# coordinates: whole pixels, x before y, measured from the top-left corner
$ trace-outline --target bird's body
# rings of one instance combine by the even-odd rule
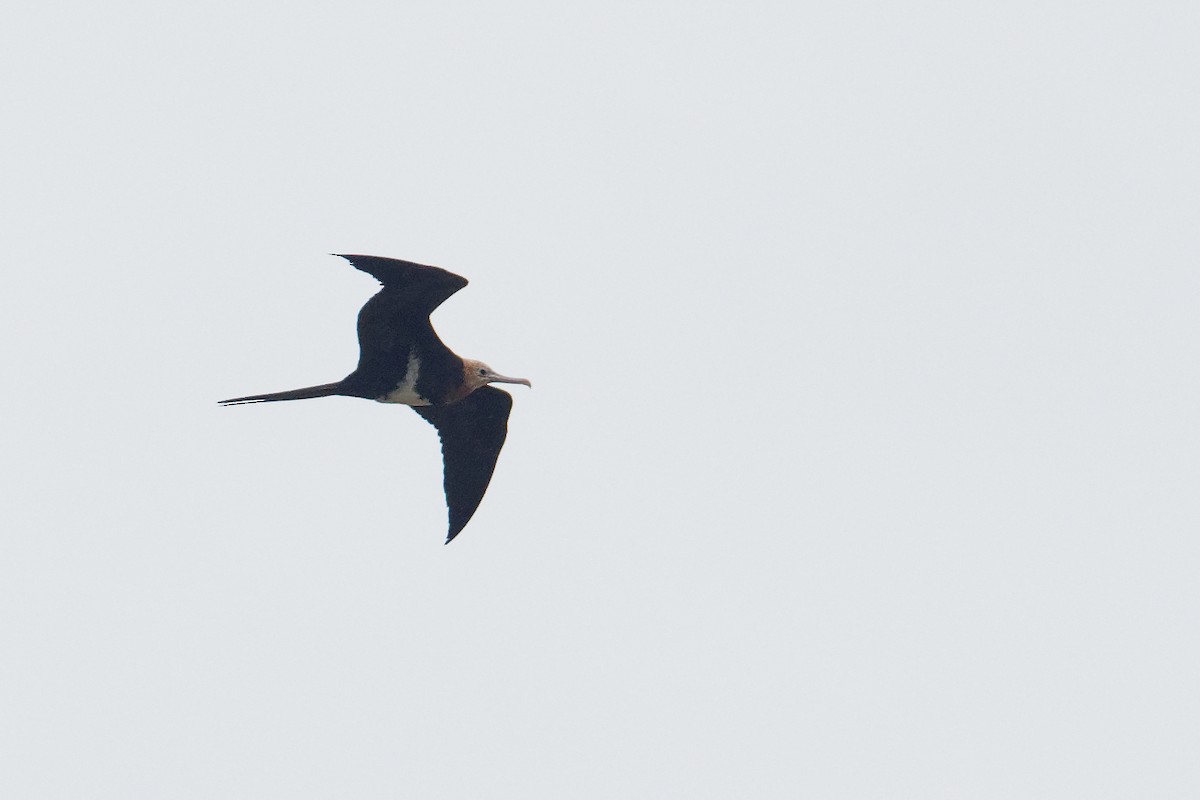
[[[446,491],[450,520],[449,541],[461,531],[482,499],[506,435],[511,396],[486,384],[499,382],[529,384],[527,380],[501,376],[481,362],[459,357],[441,342],[428,319],[431,312],[452,294],[467,285],[467,279],[439,268],[375,256],[343,255],[353,266],[376,277],[384,287],[363,306],[358,317],[359,361],[354,371],[338,382],[280,392],[222,400],[223,405],[280,401],[339,395],[412,406],[415,411],[436,427],[442,440]]]

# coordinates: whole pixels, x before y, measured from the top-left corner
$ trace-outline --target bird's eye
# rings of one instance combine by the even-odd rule
[[[487,374],[487,370],[481,367],[478,371],[479,376],[483,376]]]

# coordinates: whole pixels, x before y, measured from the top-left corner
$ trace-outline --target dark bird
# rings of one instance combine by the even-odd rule
[[[531,385],[527,379],[502,376],[480,361],[458,357],[437,337],[428,317],[445,300],[469,283],[465,278],[439,268],[389,258],[358,255],[340,255],[356,267],[379,280],[383,288],[360,309],[357,323],[360,352],[357,368],[338,382],[274,393],[248,396],[219,401],[223,406],[333,396],[347,396],[407,405],[437,428],[441,441],[444,466],[444,487],[449,513],[448,543],[463,529],[481,503],[505,439],[512,398],[508,393],[487,384],[500,383]]]

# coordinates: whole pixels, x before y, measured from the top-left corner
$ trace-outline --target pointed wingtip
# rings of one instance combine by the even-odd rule
[[[445,544],[449,544],[453,540],[464,530],[469,521],[469,517],[467,520],[451,520],[448,526],[448,533]]]

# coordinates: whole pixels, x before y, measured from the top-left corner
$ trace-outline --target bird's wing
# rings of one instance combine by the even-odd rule
[[[357,393],[369,397],[377,397],[395,388],[406,372],[410,355],[415,347],[420,352],[422,383],[435,385],[460,379],[463,362],[440,341],[429,320],[429,314],[447,298],[467,284],[467,279],[436,267],[376,256],[341,255],[355,267],[376,277],[384,287],[367,302],[359,312],[357,326],[360,349],[359,361],[354,374],[347,379]]]
[[[382,283],[385,290],[399,294],[408,306],[427,315],[453,294],[468,284],[467,279],[437,267],[383,257],[358,255],[339,255],[358,269],[371,275]]]
[[[488,486],[507,433],[507,423],[512,404],[512,396],[501,390],[486,385],[473,392],[460,402],[444,406],[413,406],[415,411],[436,427],[441,438],[444,466],[444,486],[449,514],[448,543],[465,527],[480,503]]]

